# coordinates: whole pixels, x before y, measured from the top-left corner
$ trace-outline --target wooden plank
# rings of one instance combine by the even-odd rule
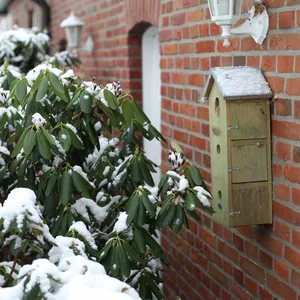
[[[227,121],[227,111],[226,102],[221,97],[221,95],[215,83],[214,83],[212,87],[209,99],[209,109],[210,131],[211,166],[212,186],[213,206],[216,211],[216,213],[212,216],[215,221],[229,227],[229,201],[228,168],[228,154]]]
[[[267,180],[266,182],[235,184],[232,185],[232,208],[230,213],[231,225],[234,226],[240,226],[256,224],[260,224],[271,223],[273,219],[270,219],[270,206],[269,183]]]
[[[264,181],[268,180],[268,172],[267,143],[268,143],[267,139],[261,139],[257,140],[242,140],[231,142],[230,153],[231,151],[231,158],[232,178],[232,182],[234,183],[249,182]]]
[[[229,101],[229,111],[230,117],[229,125],[234,126],[232,127],[238,126],[238,129],[231,129],[231,139],[234,140],[244,139],[248,139],[267,138],[267,123],[266,100],[241,100],[239,101]]]

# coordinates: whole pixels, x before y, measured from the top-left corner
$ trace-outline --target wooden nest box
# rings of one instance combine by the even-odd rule
[[[272,223],[272,194],[271,171],[271,148],[270,115],[269,103],[272,97],[272,92],[260,69],[252,67],[226,67],[222,68],[213,68],[205,89],[204,97],[209,99],[210,140],[211,160],[213,205],[216,212],[214,216],[215,221],[229,227],[242,226],[246,225]]]

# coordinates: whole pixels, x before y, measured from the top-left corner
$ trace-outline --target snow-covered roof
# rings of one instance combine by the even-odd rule
[[[262,73],[261,69],[254,67],[240,66],[242,67],[219,67],[211,69],[211,74],[206,85],[203,97],[208,98],[212,87],[214,82],[216,83],[221,93],[224,100],[245,99],[268,98],[272,97],[273,94],[267,82]]]

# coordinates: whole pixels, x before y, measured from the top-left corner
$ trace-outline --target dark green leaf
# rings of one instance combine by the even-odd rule
[[[142,178],[140,167],[140,166],[136,158],[134,157],[132,161],[131,167],[132,165],[132,170],[131,175],[132,173],[132,179],[136,182],[140,182]]]
[[[184,152],[183,151],[179,145],[174,141],[172,141],[170,142],[172,147],[176,152],[180,154]]]
[[[182,226],[183,220],[183,209],[180,204],[177,204],[176,206],[176,210],[175,217],[171,225],[171,227],[172,231],[176,234],[178,234]]]
[[[142,229],[138,229],[136,228],[134,232],[134,241],[137,246],[138,250],[140,253],[144,253],[146,248],[145,236],[144,235]]]
[[[127,254],[130,258],[131,260],[135,262],[139,262],[141,263],[142,261],[140,257],[130,245],[128,242],[125,242],[123,245],[124,248]]]
[[[165,228],[163,227],[168,227],[173,221],[175,216],[176,208],[174,204],[172,204],[168,210],[167,211],[167,212],[166,216],[162,222],[162,227]]]
[[[41,130],[39,128],[36,132],[37,145],[40,155],[44,158],[48,160],[51,158],[51,154],[49,142],[48,141]]]
[[[198,198],[196,196],[193,192],[188,191],[186,194],[185,199],[185,205],[186,209],[190,211],[194,210],[199,202]]]
[[[62,204],[67,205],[71,200],[73,187],[72,182],[72,178],[68,171],[69,170],[65,170],[60,179],[59,186],[59,199]]]
[[[28,156],[30,154],[34,147],[36,143],[36,139],[35,132],[33,129],[30,129],[27,134],[24,140],[23,147],[25,155]]]
[[[16,146],[11,154],[12,159],[13,158],[17,156],[21,150],[23,146],[24,140],[30,128],[29,126],[23,133],[18,142]]]
[[[150,171],[149,170],[147,166],[143,160],[140,160],[139,163],[140,163],[140,167],[143,178],[144,181],[150,186],[154,186],[154,182]]]
[[[22,80],[20,80],[17,84],[15,90],[15,94],[17,98],[20,101],[24,101],[22,100],[26,97],[27,93],[27,85],[24,79]]]
[[[75,148],[83,150],[84,148],[84,147],[81,141],[78,137],[77,134],[74,133],[73,130],[67,127],[65,129],[68,131],[71,138],[72,143]]]
[[[81,110],[85,113],[88,114],[92,112],[93,98],[91,95],[86,92],[82,92],[80,96],[80,102],[79,100]]]
[[[39,85],[38,90],[36,97],[36,101],[39,101],[47,94],[49,86],[48,80],[46,76],[43,76]]]
[[[139,209],[139,205],[140,205],[138,196],[135,194],[131,196],[128,202],[126,210],[128,215],[126,222],[127,224],[131,224],[133,220],[134,220]]]
[[[142,193],[142,201],[145,208],[149,213],[151,216],[155,217],[156,213],[156,209],[155,205],[151,202],[148,196],[144,193]]]
[[[163,251],[161,247],[158,243],[148,232],[148,231],[143,228],[141,230],[143,235],[145,238],[146,242],[151,249],[152,249],[154,256],[159,258],[162,257],[163,253]]]
[[[122,110],[125,121],[126,122],[126,126],[129,126],[131,124],[133,116],[133,110],[132,105],[130,101],[127,101],[125,100],[122,106]]]
[[[119,107],[117,98],[116,98],[115,94],[110,91],[111,90],[105,89],[103,91],[104,97],[107,102],[109,107],[112,109],[117,109]]]
[[[41,127],[41,129],[44,135],[48,141],[51,145],[55,145],[55,141],[54,139],[48,131],[43,127]]]
[[[69,150],[72,143],[71,137],[69,133],[69,131],[64,128],[61,128],[60,132],[59,133],[59,140],[62,145],[63,149],[67,152]]]
[[[130,275],[130,271],[131,272],[129,263],[127,254],[126,253],[122,245],[119,245],[117,248],[117,254],[119,259],[120,265],[120,270],[123,276],[125,276],[127,279]]]
[[[52,193],[52,191],[58,179],[55,173],[52,173],[47,183],[47,186],[45,191],[45,195],[48,196]]]
[[[59,79],[55,74],[51,73],[50,72],[49,79],[51,84],[53,88],[56,95],[61,99],[66,102],[68,102],[68,98],[65,93],[65,90],[62,84]]]
[[[190,173],[192,179],[195,184],[195,185],[200,186],[202,185],[203,181],[203,179],[200,172],[196,166],[192,165],[191,165],[189,169]]]

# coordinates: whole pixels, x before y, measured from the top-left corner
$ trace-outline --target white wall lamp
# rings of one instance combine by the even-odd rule
[[[266,8],[261,1],[255,1],[254,4],[249,11],[249,17],[244,23],[237,27],[231,28],[236,22],[240,17],[242,0],[208,0],[208,3],[212,20],[213,21],[222,28],[222,32],[221,36],[225,39],[224,40],[223,46],[228,47],[230,46],[228,39],[232,34],[250,34],[257,44],[262,44],[267,34],[269,25],[269,20]]]

